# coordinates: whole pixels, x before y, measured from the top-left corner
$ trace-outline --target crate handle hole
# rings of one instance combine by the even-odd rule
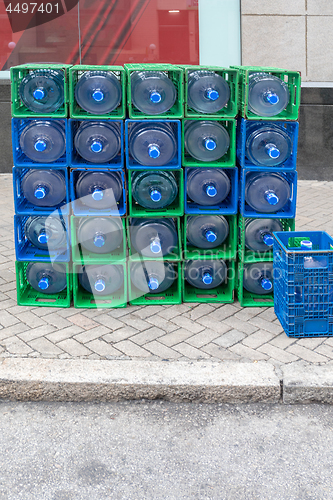
[[[203,294],[201,295],[197,294],[196,297],[199,298],[205,299],[212,298],[217,298],[217,295],[215,294],[203,295]]]
[[[36,298],[36,302],[42,302],[47,303],[45,302],[52,303],[56,302],[56,299],[44,298]]]
[[[146,300],[148,301],[153,300],[164,300],[167,298],[164,296],[153,296],[155,297],[150,296],[146,296],[145,299]]]

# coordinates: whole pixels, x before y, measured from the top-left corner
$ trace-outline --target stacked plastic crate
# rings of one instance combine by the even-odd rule
[[[296,164],[298,131],[298,115],[300,100],[300,76],[298,72],[274,68],[250,67],[236,67],[239,71],[239,116],[237,122],[237,156],[240,178],[240,204],[238,258],[238,298],[242,306],[274,306],[273,263],[273,231],[293,231],[296,208],[297,180]]]
[[[238,172],[236,165],[236,117],[238,110],[238,70],[218,67],[190,66],[183,66],[185,81],[185,117],[182,124],[182,161],[185,171],[185,214],[183,224],[184,259],[182,271],[183,302],[234,302],[235,262],[237,254]]]
[[[17,289],[18,305],[69,307],[71,302],[70,248],[69,237],[69,198],[66,143],[68,103],[68,65],[27,64],[11,68],[12,102],[12,137],[14,166],[13,171],[15,214],[15,234]]]

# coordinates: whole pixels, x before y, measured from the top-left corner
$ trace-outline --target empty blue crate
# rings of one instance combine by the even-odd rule
[[[123,216],[127,214],[126,181],[124,170],[120,169],[104,168],[75,168],[70,170],[70,196],[73,215],[80,216]],[[112,186],[115,180],[114,189],[117,189],[120,199],[116,200],[116,195],[111,193],[106,202],[103,201],[106,199],[104,195],[99,196],[96,203],[96,196],[94,197],[95,192],[103,191],[107,185]],[[102,178],[94,179],[94,173],[110,174],[110,179],[106,180]],[[80,180],[85,172],[91,178],[84,182],[84,186]],[[102,201],[99,208],[99,200]],[[114,191],[111,187],[106,190],[112,189],[113,193]]]
[[[264,170],[260,168],[254,167],[241,169],[240,173],[241,177],[240,194],[240,213],[243,217],[256,218],[295,218],[296,210],[297,186],[297,171],[282,171],[278,169],[268,168]]]
[[[265,170],[271,168],[285,170],[296,170],[298,134],[299,125],[298,122],[278,122],[256,121],[241,119],[237,119],[237,144],[236,151],[238,164],[242,167],[256,167]]]
[[[275,312],[284,330],[289,337],[318,337],[333,336],[333,238],[325,232],[317,231],[296,231],[292,232],[273,232],[274,240],[273,248],[274,278],[274,302]],[[300,243],[305,240],[312,243],[312,248],[306,249]]]
[[[126,165],[128,169],[176,169],[181,168],[181,122],[178,120],[135,120],[127,119],[125,122],[125,141]]]
[[[54,166],[67,166],[67,120],[62,119],[46,118],[27,119],[12,118],[12,137],[13,159],[15,166],[21,166],[30,167],[48,164]]]
[[[26,214],[33,215],[46,215],[50,214],[56,210],[61,210],[62,215],[69,215],[69,188],[67,171],[67,167],[57,167],[46,165],[40,165],[33,168],[17,167],[13,167],[13,184],[15,211],[17,215],[22,215]],[[48,195],[52,196],[53,200],[57,199],[56,203],[51,206],[47,205]],[[61,201],[62,193],[64,196]],[[43,206],[40,205],[43,201]]]
[[[53,214],[50,216],[32,216],[14,215],[14,225],[16,258],[19,261],[46,261],[69,262],[70,258],[70,241],[69,222],[68,217],[63,217],[60,213],[57,215]],[[45,219],[43,229],[37,224],[36,219],[42,220],[41,218]],[[39,248],[33,243],[34,239],[44,245],[44,248]],[[47,236],[49,241],[46,240],[45,233]],[[28,238],[28,232],[30,237]]]
[[[196,199],[192,198],[189,196],[188,181],[189,176],[194,170],[207,172],[207,168],[197,169],[189,168],[185,168],[185,191],[184,195],[185,203],[184,210],[185,208],[185,214],[195,214],[202,215],[215,214],[230,215],[237,214],[238,206],[238,169],[234,167],[235,168],[215,169],[211,169],[217,172],[221,169],[228,178],[230,183],[230,190],[226,197],[220,202],[214,205],[207,205],[199,204],[197,194],[200,198],[200,193],[196,193]],[[209,183],[208,174],[206,174],[207,183],[202,188],[203,190],[211,187],[211,185],[218,188],[217,182]]]
[[[100,166],[111,168],[122,168],[124,165],[124,131],[123,120],[79,120],[69,119],[67,139],[68,146],[68,162],[70,166],[90,167],[92,168]]]

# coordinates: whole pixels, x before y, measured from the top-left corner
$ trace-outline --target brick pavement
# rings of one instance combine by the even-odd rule
[[[0,357],[21,357],[71,359],[75,358],[96,359],[126,359],[133,358],[152,360],[212,360],[217,361],[232,360],[255,362],[265,360],[279,366],[301,360],[307,363],[324,364],[333,363],[333,338],[291,340],[284,334],[272,308],[241,308],[238,302],[224,305],[212,304],[187,304],[168,306],[146,306],[112,310],[80,309],[67,309],[40,307],[19,307],[16,302],[14,262],[12,176],[4,173],[0,179]],[[298,211],[296,223],[296,229],[324,230],[333,235],[333,182],[300,181],[298,188]]]

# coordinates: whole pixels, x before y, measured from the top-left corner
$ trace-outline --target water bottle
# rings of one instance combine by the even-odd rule
[[[257,115],[268,117],[275,116],[282,112],[288,105],[290,98],[290,93],[287,84],[278,77],[262,72],[249,74],[248,97],[248,110]]]
[[[264,252],[268,251],[272,249],[274,239],[272,233],[278,231],[283,231],[283,227],[281,222],[277,219],[247,219],[245,222],[244,234],[245,242],[245,246],[250,250],[257,252]]]
[[[198,168],[194,169],[189,169],[187,175],[187,195],[192,201],[202,206],[211,206],[220,204],[224,200],[225,200],[229,193],[231,188],[230,180],[228,176],[223,170],[215,168],[211,169],[205,168]]]
[[[291,189],[289,183],[281,174],[275,173],[261,173],[253,172],[246,176],[245,195],[245,202],[254,210],[261,213],[272,213],[281,210],[287,203],[291,195]]]
[[[37,120],[31,120],[30,122],[23,130],[20,137],[20,146],[24,154],[33,161],[41,163],[49,163],[54,162],[63,156],[66,150],[66,141],[65,126],[63,122],[56,120],[52,121],[39,119]]]
[[[67,244],[66,229],[65,222],[58,217],[52,216],[31,216],[26,220],[24,232],[27,239],[34,247],[45,250],[58,250],[66,248]]]
[[[24,176],[21,182],[22,195],[32,204],[37,207],[55,207],[65,200],[66,196],[66,182],[64,173],[60,171],[48,169],[30,169]]]
[[[175,223],[172,218],[146,219],[132,218],[130,224],[130,230],[131,244],[136,251],[146,257],[154,258],[158,257],[162,257],[171,253],[178,246],[178,237]]]
[[[145,261],[141,262],[136,262],[131,264],[130,275],[132,284],[144,293],[150,293],[155,294],[164,292],[171,287],[177,276],[175,267],[171,262],[157,261]]]
[[[194,287],[200,289],[213,289],[224,283],[227,277],[227,266],[224,260],[189,260],[185,262],[184,276],[188,283]]]
[[[40,262],[30,262],[27,267],[26,272],[26,278],[29,284],[38,292],[46,294],[56,294],[67,288],[67,281],[66,268],[65,264],[60,263]]]
[[[20,98],[28,109],[33,112],[45,114],[54,112],[61,107],[64,101],[64,74],[62,70],[46,69],[37,69],[29,72],[22,80],[20,84],[19,91]]]
[[[86,71],[78,81],[75,87],[75,99],[80,107],[89,113],[101,115],[109,113],[118,107],[121,101],[122,95],[122,91],[120,82],[112,72],[102,71]]]
[[[81,218],[78,225],[77,234],[77,240],[80,245],[89,252],[96,254],[104,254],[109,253],[120,247],[123,242],[123,227],[120,218],[114,217],[110,218],[98,217],[87,217],[85,218]]]
[[[258,166],[267,166],[267,167],[279,165],[285,162],[290,156],[292,152],[292,142],[287,132],[275,124],[264,124],[259,126],[257,125],[250,127],[248,137],[246,143],[246,156],[252,163]]]
[[[176,87],[164,72],[160,71],[135,71],[131,73],[131,97],[133,105],[144,114],[151,115],[156,115],[165,113],[174,105],[177,95]]]
[[[121,173],[118,171],[89,171],[89,170],[79,174],[75,186],[76,196],[82,204],[90,208],[98,210],[107,209],[115,209],[122,196],[122,182]]]
[[[185,131],[184,138],[186,151],[195,159],[206,162],[213,162],[223,157],[229,148],[230,142],[230,138],[227,130],[222,125],[217,122],[211,121],[185,121]]]
[[[96,121],[87,121],[81,123],[74,137],[74,144],[78,154],[88,162],[102,164],[110,161],[118,155],[121,147],[121,131],[119,123]]]
[[[230,98],[230,89],[228,84],[224,78],[213,71],[203,70],[190,72],[188,75],[188,93],[187,102],[188,106],[201,114],[212,114],[217,112],[227,105]]]
[[[109,295],[120,289],[124,283],[124,275],[122,266],[110,264],[105,265],[87,265],[83,266],[79,269],[78,276],[80,285],[88,292],[96,296],[104,296]]]
[[[171,124],[162,122],[150,123],[137,122],[131,125],[129,132],[129,152],[131,157],[138,163],[145,166],[163,166],[169,164],[174,158],[177,153],[177,139],[172,127]]]
[[[251,264],[245,264],[243,274],[243,287],[251,293],[261,295],[272,293],[273,289],[273,262],[256,262]]]
[[[152,209],[154,208],[161,209],[172,204],[176,197],[178,192],[177,182],[175,176],[172,172],[156,170],[158,171],[150,170],[152,171],[138,171],[133,173],[132,182],[132,195],[134,200],[142,207]]]
[[[186,232],[186,236],[189,243],[194,246],[201,249],[211,249],[220,246],[227,238],[229,234],[229,225],[227,221],[223,216],[215,215],[206,215],[200,216],[192,216],[187,219]]]

